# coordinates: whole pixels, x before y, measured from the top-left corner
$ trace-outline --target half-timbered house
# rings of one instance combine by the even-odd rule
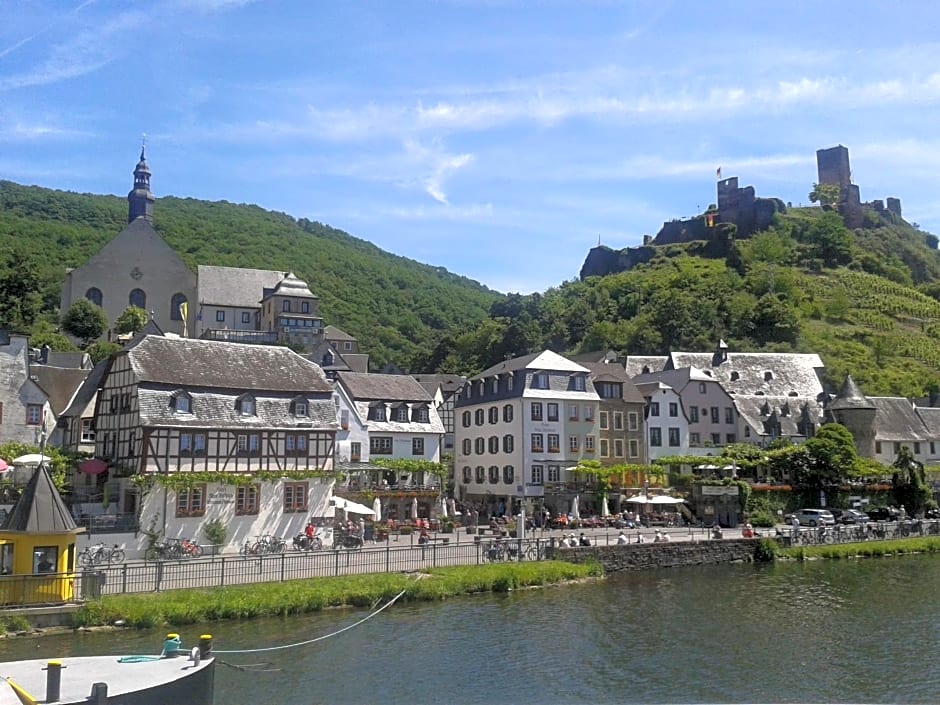
[[[192,339],[149,336],[111,358],[96,401],[96,455],[108,463],[110,495],[118,513],[138,512],[143,528],[152,533],[196,536],[202,521],[219,517],[227,523],[230,543],[269,531],[285,536],[301,530],[309,515],[328,515],[337,422],[331,386],[320,367],[285,347],[250,345]],[[164,492],[151,492],[139,497],[136,488],[161,485],[139,480],[148,476],[163,476]],[[230,476],[213,482],[215,474]]]

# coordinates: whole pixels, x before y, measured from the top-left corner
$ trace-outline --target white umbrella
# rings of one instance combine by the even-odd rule
[[[411,506],[411,517],[414,521],[418,518],[417,513],[418,515],[418,505],[416,497],[412,499]]]
[[[364,505],[339,497],[333,499],[335,507],[343,510],[348,513],[358,514],[370,516],[374,515],[374,511]]]
[[[661,495],[652,497],[649,501],[651,504],[664,505],[674,505],[679,504],[685,502],[681,498],[677,498],[666,496]]]
[[[13,459],[12,464],[17,465],[39,465],[49,458],[43,454],[33,453],[35,454],[27,454]]]
[[[377,522],[381,520],[382,506],[380,497],[375,497],[373,503],[373,519]]]
[[[441,507],[440,514],[441,518],[447,518],[448,516],[447,506],[447,502],[446,498],[442,496],[441,501]]]
[[[572,519],[578,520],[580,519],[579,500],[579,496],[577,495],[572,499],[571,511]]]
[[[628,503],[645,504],[652,501],[643,495],[636,495],[624,500]]]
[[[609,517],[610,513],[607,496],[606,495],[602,498],[601,509],[601,517]]]

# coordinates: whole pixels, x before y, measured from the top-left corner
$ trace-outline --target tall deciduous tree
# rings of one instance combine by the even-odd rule
[[[144,327],[147,323],[149,319],[149,314],[142,308],[131,305],[126,308],[115,321],[115,330],[119,333],[135,333]]]
[[[808,196],[809,200],[814,203],[818,203],[831,206],[838,204],[841,194],[841,190],[839,184],[824,184],[814,183],[811,191]]]
[[[62,327],[68,333],[81,340],[84,348],[107,330],[108,322],[107,316],[102,308],[85,299],[80,299],[71,305],[62,320]]]

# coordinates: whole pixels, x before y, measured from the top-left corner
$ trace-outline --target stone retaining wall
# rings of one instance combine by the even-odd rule
[[[637,544],[549,549],[548,558],[577,563],[593,560],[599,562],[607,573],[631,570],[643,570],[753,560],[758,541],[754,539],[725,539],[697,542],[678,542]]]

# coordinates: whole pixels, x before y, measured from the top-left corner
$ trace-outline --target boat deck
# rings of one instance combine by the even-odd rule
[[[136,662],[120,662],[121,656],[68,657],[60,659],[39,659],[0,663],[0,705],[23,705],[10,682],[16,685],[39,703],[46,702],[47,668],[49,661],[58,661],[62,665],[59,702],[63,705],[92,702],[89,698],[94,683],[102,682],[108,685],[108,702],[119,696],[135,695],[128,702],[148,702],[159,690],[186,688],[186,681],[200,673],[193,681],[194,690],[200,690],[195,681],[211,681],[214,659],[210,657],[196,665],[183,654],[175,658],[161,658]]]

